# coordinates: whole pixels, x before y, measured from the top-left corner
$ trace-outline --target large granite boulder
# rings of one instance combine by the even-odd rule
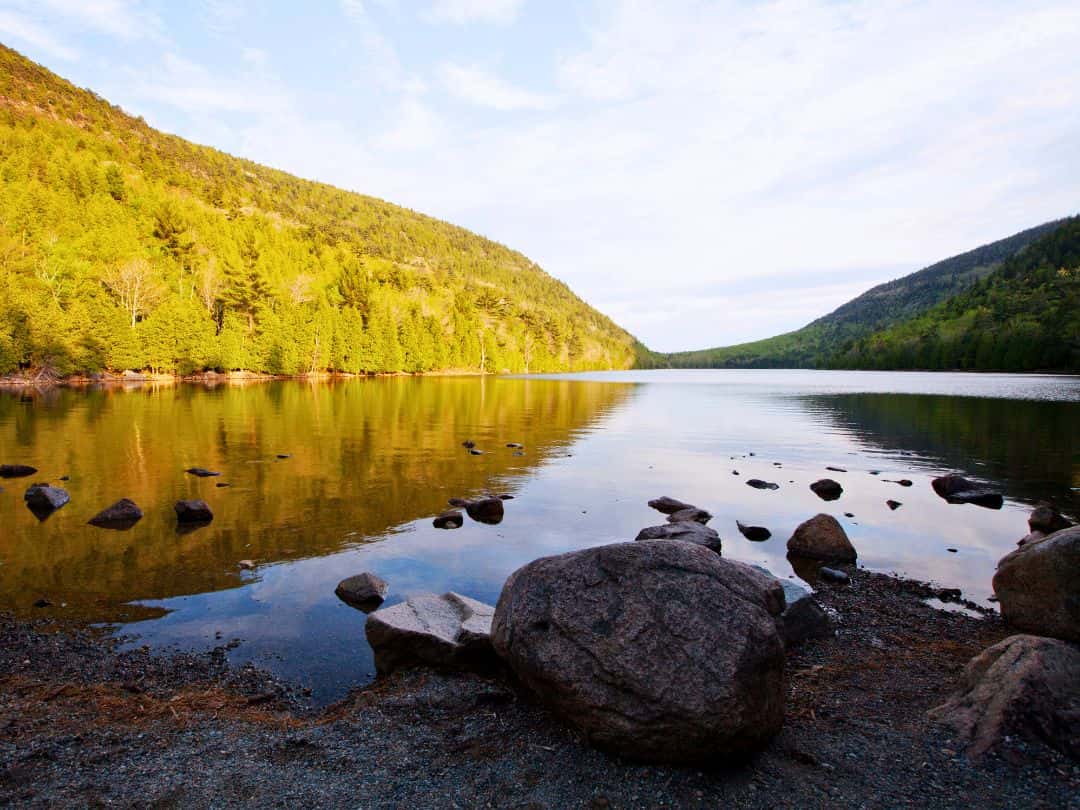
[[[374,609],[382,603],[388,590],[388,583],[380,577],[370,572],[365,572],[349,577],[341,581],[335,589],[335,594],[344,602],[366,612]]]
[[[953,728],[967,745],[969,755],[978,756],[995,747],[1007,737],[1016,736],[1049,744],[1076,760],[1080,760],[1080,647],[1054,639],[1028,635],[1015,635],[995,644],[971,660],[964,670],[960,691],[945,703],[930,711],[930,717]]]
[[[1031,633],[1080,642],[1080,527],[1071,527],[1026,543],[1000,560],[992,582],[1005,622],[1017,628]]]
[[[1001,509],[1003,504],[1003,496],[998,492],[992,490],[986,486],[969,480],[959,475],[951,474],[932,479],[932,487],[937,495],[952,504],[972,504],[992,509]]]
[[[725,559],[692,543],[655,541],[613,544],[536,560],[509,576],[496,607],[491,639],[497,653],[554,713],[581,729],[595,746],[632,758],[663,763],[718,763],[762,748],[779,730],[783,719],[783,642],[775,620],[784,609],[783,589],[775,579],[747,565]]]
[[[427,594],[415,596],[402,603],[378,610],[369,615],[365,630],[367,639],[374,651],[377,670],[381,674],[387,674],[398,669],[416,666],[429,666],[452,669],[486,671],[496,667],[498,662],[491,645],[490,630],[494,610],[491,606],[453,592],[441,595]]]
[[[102,528],[125,530],[134,526],[143,516],[142,510],[130,499],[125,498],[116,502],[100,512],[88,521],[89,524]]]
[[[675,540],[692,543],[705,547],[719,554],[722,550],[722,542],[719,534],[715,530],[696,521],[684,521],[676,523],[669,523],[643,528],[634,539],[638,541]]]
[[[806,521],[798,526],[786,545],[790,555],[820,560],[853,563],[857,558],[857,553],[839,522],[830,515],[822,513]]]

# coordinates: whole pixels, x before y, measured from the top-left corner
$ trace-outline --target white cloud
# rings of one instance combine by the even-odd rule
[[[137,0],[35,0],[42,6],[62,15],[66,22],[77,21],[97,31],[125,40],[135,40],[145,37],[158,36],[160,32],[160,23],[155,14],[147,9]]]
[[[447,22],[461,25],[472,22],[480,22],[507,25],[515,21],[524,5],[524,0],[434,0],[422,17],[429,22]]]
[[[439,70],[444,85],[447,91],[459,99],[471,104],[505,111],[516,110],[543,110],[553,108],[558,100],[551,96],[535,93],[519,88],[475,65],[460,65],[452,63],[444,63]]]
[[[65,61],[75,61],[80,57],[77,50],[63,43],[40,25],[16,12],[0,10],[0,33],[10,36],[40,50],[51,57]]]

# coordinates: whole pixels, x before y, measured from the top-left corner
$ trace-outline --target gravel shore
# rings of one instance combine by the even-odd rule
[[[923,601],[932,591],[921,584],[852,569],[850,586],[823,586],[819,599],[836,617],[837,637],[809,642],[789,655],[787,716],[782,733],[759,756],[706,771],[635,764],[595,751],[507,680],[417,670],[381,680],[322,710],[306,705],[299,691],[251,667],[228,667],[224,648],[204,655],[155,656],[143,651],[116,652],[110,640],[45,620],[0,616],[0,803],[29,807],[85,806],[182,807],[270,806],[588,808],[715,807],[789,807],[1080,808],[1080,765],[1041,745],[1017,740],[977,762],[970,762],[957,741],[926,719],[926,710],[944,701],[970,657],[1009,634],[996,615],[983,618],[931,608]]]

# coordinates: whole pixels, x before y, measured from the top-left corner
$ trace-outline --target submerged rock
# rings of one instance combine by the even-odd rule
[[[779,489],[779,484],[771,482],[767,482],[763,480],[754,478],[756,479],[748,479],[746,482],[747,485],[756,489],[765,490],[775,490]]]
[[[787,544],[788,554],[820,560],[842,562],[854,562],[857,557],[856,551],[847,536],[843,528],[835,518],[830,515],[822,513],[799,525]]]
[[[994,748],[1007,738],[1014,736],[1048,744],[1076,760],[1080,760],[1080,648],[1055,639],[1026,635],[1014,635],[988,648],[970,661],[963,672],[960,691],[946,702],[929,713],[930,718],[953,728],[968,747],[969,755],[979,756]]]
[[[34,474],[38,472],[37,468],[26,465],[18,464],[0,464],[0,478],[9,478],[26,477]]]
[[[841,485],[833,479],[821,479],[809,485],[811,490],[822,499],[828,501],[832,501],[837,499],[843,494],[843,489]]]
[[[491,606],[453,592],[440,595],[428,594],[415,596],[402,603],[375,611],[368,618],[365,630],[366,636],[374,651],[377,670],[382,675],[402,668],[423,665],[466,670],[489,670],[498,664],[489,638],[494,610]]]
[[[643,528],[636,537],[634,541],[676,540],[695,544],[709,549],[720,555],[722,544],[719,534],[713,529],[695,521],[685,521],[677,523],[670,523]]]
[[[463,524],[464,518],[461,512],[456,510],[450,510],[440,514],[433,519],[433,527],[441,529],[455,529],[460,528]]]
[[[1000,603],[1002,615],[1008,624],[1027,632],[1080,643],[1080,527],[1071,527],[1029,542],[1001,559],[993,579],[993,589]]]
[[[213,521],[213,514],[206,502],[201,500],[182,500],[174,503],[174,509],[176,513],[178,523],[185,524],[203,524]]]
[[[221,472],[213,471],[199,467],[193,467],[185,470],[185,472],[197,477],[211,477],[220,476]]]
[[[749,526],[736,521],[737,528],[746,539],[756,542],[762,542],[771,538],[771,533],[767,528],[760,526]]]
[[[375,609],[383,601],[388,588],[387,582],[373,573],[365,572],[343,579],[335,589],[335,595],[343,601],[366,612]]]
[[[691,521],[705,524],[714,517],[706,510],[695,507],[691,507],[669,514],[667,520],[672,523]]]
[[[669,515],[684,510],[697,508],[691,504],[683,502],[668,496],[661,497],[648,501],[648,506],[662,513]]]
[[[612,544],[533,561],[507,579],[495,611],[491,640],[498,654],[551,711],[584,732],[592,745],[635,759],[664,763],[706,763],[715,765],[760,749],[779,731],[783,717],[783,644],[776,622],[784,607],[782,587],[774,578],[688,543],[644,542]]]
[[[119,530],[126,530],[135,525],[143,516],[142,510],[131,500],[124,498],[104,509],[88,521],[89,525],[93,525],[102,528],[107,528]]]
[[[972,504],[992,509],[1000,509],[1003,504],[1003,496],[985,486],[971,481],[959,475],[952,474],[933,479],[932,487],[937,494],[951,504]]]

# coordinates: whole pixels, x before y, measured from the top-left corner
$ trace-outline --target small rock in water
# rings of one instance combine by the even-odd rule
[[[0,478],[13,478],[31,476],[39,471],[35,468],[30,466],[19,464],[0,464]]]
[[[749,486],[761,490],[774,490],[779,489],[779,484],[758,479],[750,479],[745,483]]]
[[[854,513],[846,512],[845,511],[844,516],[848,518],[852,518],[855,516]]]
[[[33,607],[38,608],[43,608],[51,606],[52,604],[50,601],[44,598],[40,598],[33,603]]]
[[[510,442],[506,444],[506,448],[517,449],[523,449],[524,445],[520,443],[514,442]]]
[[[131,500],[123,498],[95,515],[88,523],[97,527],[119,530],[127,530],[134,526],[143,516],[142,510]]]
[[[466,440],[462,442],[462,446],[467,449],[471,449],[475,447],[475,442],[471,440]]]
[[[468,501],[465,499],[457,497],[453,497],[448,500],[448,505],[458,508],[463,508],[468,505]]]
[[[491,525],[499,524],[504,516],[504,510],[503,501],[497,497],[486,497],[467,502],[465,507],[467,514],[475,521]]]
[[[692,521],[705,524],[712,518],[712,514],[705,510],[695,507],[690,507],[670,514],[667,519],[669,523],[674,523],[686,521]]]
[[[732,475],[738,476],[741,474],[736,470],[732,470]]]
[[[835,569],[827,567],[821,567],[819,571],[820,578],[828,582],[832,582],[838,584],[850,584],[850,576],[845,572]]]
[[[956,548],[950,548],[952,547],[945,549],[948,551],[946,552],[954,553],[958,553],[958,549]]]
[[[60,488],[35,484],[27,489],[23,496],[28,508],[39,520],[43,520],[70,501],[70,497],[66,490]]]
[[[346,578],[337,585],[335,592],[339,599],[366,612],[372,610],[382,603],[388,588],[387,582],[373,573],[365,572]]]
[[[525,455],[526,454],[522,451],[515,451],[515,452],[511,454],[516,457],[521,457]]]
[[[498,498],[504,501],[513,500],[515,496],[511,494],[502,493],[504,494],[498,494]]]
[[[831,479],[822,479],[810,484],[810,489],[823,500],[828,501],[832,501],[837,499],[843,494],[843,488],[839,483]]]
[[[767,528],[760,526],[754,526],[746,525],[736,520],[737,527],[741,534],[749,540],[755,542],[761,542],[767,540],[771,537],[771,533]]]
[[[971,504],[993,509],[1001,509],[1003,505],[1003,496],[982,485],[978,484],[958,475],[952,474],[933,479],[932,487],[937,494],[951,504]]]
[[[899,479],[894,482],[904,487],[909,487],[913,486],[913,482],[908,479]]]
[[[60,481],[65,481],[65,482],[70,480],[70,476],[68,475],[64,475],[59,478]]]
[[[448,510],[433,518],[433,527],[441,529],[455,529],[459,528],[463,525],[464,519],[462,513],[456,510]]]
[[[475,456],[483,455],[484,451],[477,449],[474,447],[468,449],[469,454]]]
[[[217,488],[226,488],[231,486],[231,484],[227,482],[220,482],[215,484],[216,489]]]
[[[886,503],[889,508],[894,511],[900,507],[903,503],[893,500],[887,500]]]
[[[669,523],[642,529],[635,538],[636,541],[663,540],[676,540],[703,546],[719,554],[722,548],[722,542],[720,536],[714,529],[694,521],[686,521],[677,523]]]
[[[277,454],[276,458],[280,460],[283,460],[291,458],[291,454]]]
[[[683,510],[696,508],[691,504],[683,502],[668,496],[664,496],[648,501],[648,506],[662,513],[669,515]]]
[[[253,570],[255,567],[255,562],[249,559],[244,559],[237,562],[237,566],[242,570]]]
[[[830,515],[822,513],[799,525],[787,543],[789,555],[818,560],[828,560],[840,562],[855,562],[857,555],[855,550],[842,527],[836,519]]]
[[[211,477],[220,476],[221,472],[212,471],[204,468],[196,467],[185,469],[185,472],[197,477]]]
[[[178,523],[185,524],[197,524],[208,523],[213,520],[213,515],[208,505],[203,500],[182,500],[174,503],[174,509],[176,513]]]
[[[873,470],[868,472],[870,473],[868,474],[876,476],[880,474],[880,470]]]
[[[848,471],[844,468],[833,466],[827,466],[825,470],[829,471],[845,473]]]

